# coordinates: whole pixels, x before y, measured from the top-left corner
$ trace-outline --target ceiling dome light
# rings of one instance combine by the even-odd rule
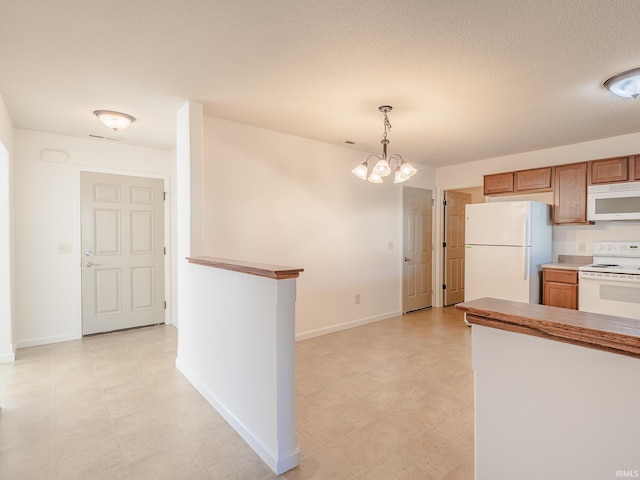
[[[112,111],[104,110],[97,110],[93,112],[100,120],[104,124],[115,131],[126,128],[127,127],[136,120],[133,116],[124,113]]]
[[[378,110],[384,114],[384,136],[380,143],[383,145],[383,156],[371,155],[362,163],[352,170],[353,174],[362,179],[374,183],[383,183],[383,178],[388,176],[392,173],[391,161],[395,159],[396,165],[394,179],[394,183],[404,182],[413,176],[417,171],[413,166],[403,160],[399,154],[393,154],[387,158],[387,146],[390,142],[387,138],[388,130],[392,129],[387,114],[392,110],[392,106],[380,106]],[[370,158],[377,160],[372,169],[368,177],[367,176]]]
[[[636,68],[631,70],[618,74],[608,79],[603,85],[606,88],[614,94],[621,97],[628,98],[637,98],[640,94],[640,68]]]

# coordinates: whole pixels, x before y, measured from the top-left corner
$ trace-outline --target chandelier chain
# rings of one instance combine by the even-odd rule
[[[389,130],[392,128],[391,124],[389,120],[386,111],[384,114],[384,140],[386,140],[388,131]]]

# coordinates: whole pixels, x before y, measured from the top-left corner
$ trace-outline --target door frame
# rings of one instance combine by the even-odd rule
[[[172,237],[171,218],[173,200],[171,194],[171,179],[170,175],[115,169],[109,169],[93,167],[80,166],[77,170],[77,194],[79,199],[81,194],[80,185],[80,180],[81,172],[110,174],[159,179],[163,179],[163,189],[166,194],[166,198],[164,206],[164,245],[166,248],[166,253],[164,256],[164,290],[166,305],[164,316],[164,324],[172,324],[173,298],[172,292],[175,284],[172,266],[174,257]],[[80,287],[79,294],[82,299],[82,254],[81,247],[78,250],[78,263],[77,280]],[[78,223],[77,226],[77,233],[78,245],[81,245],[82,238],[81,215],[82,204],[79,200],[77,214]],[[82,338],[82,312],[80,312],[78,330]]]

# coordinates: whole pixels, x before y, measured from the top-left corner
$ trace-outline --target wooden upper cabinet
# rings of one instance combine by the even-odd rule
[[[514,172],[508,172],[506,173],[488,175],[484,175],[484,195],[487,196],[514,192]]]
[[[553,224],[588,224],[587,217],[587,162],[582,163],[572,164],[554,167],[553,179],[554,189]]]
[[[625,182],[629,180],[629,157],[620,157],[618,158],[596,160],[589,162],[590,184],[612,183],[619,182]]]
[[[552,167],[545,167],[547,168],[542,168],[518,171],[515,172],[515,192],[540,191],[550,191],[551,189]]]
[[[633,169],[634,171],[632,176],[633,180],[640,180],[640,156],[635,156],[630,162],[630,167],[634,167]]]

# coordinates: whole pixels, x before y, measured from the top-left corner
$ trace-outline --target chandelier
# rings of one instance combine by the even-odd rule
[[[353,174],[362,179],[374,183],[383,183],[383,178],[388,176],[392,173],[391,164],[392,160],[396,163],[395,170],[394,183],[400,183],[406,181],[418,172],[412,165],[404,161],[399,154],[393,154],[387,158],[387,146],[390,142],[387,138],[388,130],[392,129],[387,114],[392,110],[392,106],[380,106],[378,110],[384,114],[384,133],[383,138],[380,143],[384,146],[382,156],[372,154],[362,163],[352,170]],[[369,161],[375,162],[369,173]]]

